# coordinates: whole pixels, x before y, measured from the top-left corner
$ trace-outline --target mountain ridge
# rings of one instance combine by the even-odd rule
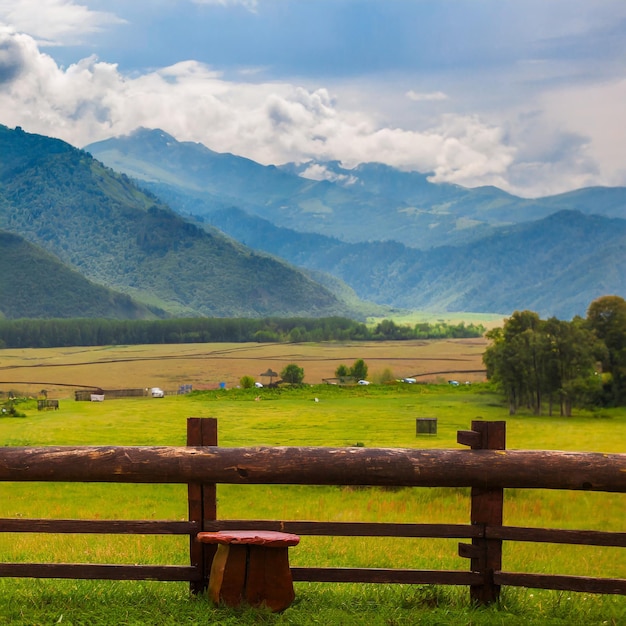
[[[343,168],[337,161],[268,166],[228,153],[218,153],[201,144],[178,141],[163,131],[141,128],[129,134],[88,145],[84,148],[110,166],[130,174],[129,163],[134,167],[132,174],[146,187],[162,197],[177,197],[177,210],[203,217],[216,210],[235,206],[280,226],[300,232],[318,233],[352,243],[380,240],[396,240],[410,247],[424,249],[479,240],[495,227],[542,218],[563,209],[577,209],[586,214],[599,212],[607,217],[626,217],[626,188],[589,188],[543,198],[524,199],[492,186],[470,189],[455,184],[430,182],[428,174],[402,171],[382,163],[362,163],[352,169]],[[314,166],[334,180],[312,180],[301,175]],[[600,206],[594,206],[594,199],[600,194],[604,197]]]
[[[0,228],[19,235],[48,251],[90,280],[130,295],[135,299],[178,316],[200,315],[234,317],[347,315],[354,311],[328,290],[297,269],[267,254],[246,248],[215,229],[201,228],[180,216],[156,197],[137,187],[126,175],[114,172],[87,153],[61,141],[0,126]]]
[[[457,185],[431,183],[428,174],[403,172],[379,163],[364,163],[348,171],[337,162],[315,163],[336,181],[289,180],[288,187],[252,207],[256,191],[244,188],[251,167],[258,177],[275,180],[276,169],[198,147],[187,153],[188,170],[182,178],[179,165],[188,145],[167,135],[167,141],[151,144],[158,152],[158,166],[169,171],[169,180],[139,181],[181,213],[195,216],[199,223],[216,227],[249,246],[266,251],[310,270],[330,273],[347,283],[360,298],[395,307],[508,313],[517,308],[536,308],[542,315],[583,316],[591,300],[608,292],[626,293],[626,284],[614,267],[622,267],[622,223],[626,213],[626,188],[588,188],[539,199],[521,199],[495,187],[468,189]],[[139,159],[142,140],[160,132],[144,129],[131,135],[102,142],[93,150],[98,154],[103,146],[118,157],[117,167],[123,167],[122,149]],[[345,238],[345,223],[353,222],[355,229],[368,220],[371,203],[360,213],[362,198],[369,202],[392,197],[374,225],[378,236],[370,239],[362,234]],[[204,185],[198,175],[208,163],[217,163],[229,168],[231,178],[224,180],[220,197],[217,180],[211,180],[211,193],[197,190]],[[298,178],[312,163],[281,165],[282,173]],[[318,217],[303,221],[303,200],[307,192],[310,211]],[[156,155],[145,152],[142,168],[148,172]],[[289,190],[297,190],[292,204],[279,205]],[[411,234],[423,227],[422,246],[416,245]],[[340,200],[334,208],[323,209],[335,193]],[[357,186],[360,192],[352,196],[353,206],[348,207],[345,198]],[[612,255],[598,256],[593,246],[612,250]],[[591,244],[590,234],[599,233],[602,243]],[[168,159],[172,150],[179,156],[173,166]],[[193,180],[193,189],[184,187],[183,177]],[[343,213],[333,233],[332,223],[338,213]],[[548,269],[551,276],[538,283],[535,276],[543,276]],[[394,223],[400,204],[403,221]],[[414,216],[413,230],[402,226]],[[243,191],[238,199],[233,179]],[[391,224],[386,229],[381,226],[387,219]],[[315,204],[314,190],[321,193]],[[586,265],[578,263],[578,258],[587,259]],[[237,164],[244,166],[237,174]]]
[[[221,155],[200,144],[178,142],[165,132],[144,130],[122,140],[108,140],[99,144],[119,159],[118,167],[130,162],[127,172],[116,172],[92,157],[87,149],[79,150],[59,140],[0,126],[0,229],[17,235],[55,256],[47,260],[52,269],[59,260],[93,284],[119,291],[98,296],[113,307],[107,315],[148,316],[152,315],[242,317],[343,315],[360,319],[386,307],[444,312],[471,311],[506,315],[517,309],[532,309],[545,316],[583,316],[591,300],[606,294],[626,294],[626,229],[625,188],[587,188],[539,200],[522,200],[495,188],[468,189],[429,182],[429,175],[401,172],[382,164],[363,164],[347,171],[337,161],[324,166],[346,184],[305,179],[292,172],[306,165],[264,166],[235,155]],[[417,247],[393,239],[394,232],[406,230],[409,239],[422,220],[444,215],[439,236],[446,244]],[[363,239],[364,231],[358,229],[388,194],[394,197],[367,230],[380,227],[379,238]],[[542,216],[536,219],[503,220],[520,202]],[[15,282],[3,288],[5,300],[20,285]],[[139,187],[129,178],[132,173],[144,175]],[[412,219],[419,213],[411,229],[401,226]],[[278,180],[285,183],[277,192],[271,191]],[[344,231],[349,225],[356,229],[349,238]],[[284,224],[306,225],[302,231]],[[401,204],[401,221],[394,221]],[[221,194],[226,180],[229,194]],[[445,224],[455,226],[445,235]],[[43,281],[54,284],[52,275]]]

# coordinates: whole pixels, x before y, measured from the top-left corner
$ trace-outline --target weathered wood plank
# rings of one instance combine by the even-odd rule
[[[0,447],[0,481],[57,481],[163,483],[302,484],[418,486],[497,488],[538,488],[626,492],[626,454],[614,454],[523,450],[430,450],[368,448],[272,447],[244,448],[192,447]]]
[[[217,515],[217,492],[215,483],[208,483],[189,482],[188,487],[188,507],[189,519],[195,521],[203,531],[205,520],[215,520]],[[211,566],[216,550],[216,546],[203,544],[195,541],[195,537],[191,536],[189,548],[191,565],[199,567],[202,573],[201,581],[191,582],[190,591],[195,594],[201,593],[207,587]],[[187,446],[218,446],[218,427],[216,418],[187,418]]]
[[[457,443],[470,447],[474,449],[479,449],[481,445],[482,441],[482,434],[478,432],[465,430],[463,431],[457,431]]]
[[[400,523],[354,522],[284,521],[262,520],[216,520],[215,522],[205,523],[205,530],[209,531],[230,530],[266,530],[291,533],[306,536],[354,536],[424,538],[468,538],[483,536],[483,529],[477,526],[458,524],[422,524]]]
[[[200,525],[194,522],[159,520],[94,520],[3,518],[0,522],[0,532],[51,533],[125,534],[174,535],[195,535],[200,531]]]
[[[301,582],[338,582],[371,583],[464,585],[479,584],[482,580],[480,575],[475,573],[460,571],[396,569],[354,568],[319,568],[291,567],[293,580]]]
[[[494,527],[487,527],[485,531],[487,538],[516,541],[550,543],[603,546],[626,547],[626,533],[620,532],[552,529],[519,527],[498,526]]]
[[[470,585],[470,595],[472,600],[481,604],[489,604],[497,601],[501,587],[493,582],[493,572],[502,569],[502,541],[497,539],[488,539],[484,537],[472,539],[474,551],[470,556],[471,571],[482,574],[482,581],[480,585]],[[478,485],[471,487],[471,506],[470,519],[472,524],[485,528],[491,525],[502,525],[503,517],[503,505],[504,491],[502,487],[485,487]],[[502,421],[487,422],[472,421],[472,431],[479,435],[481,439],[472,441],[472,450],[478,449],[504,451],[506,446],[506,423]]]
[[[189,566],[153,565],[125,565],[103,564],[73,564],[56,563],[52,564],[32,563],[0,563],[0,576],[5,577],[51,578],[78,579],[135,580],[178,581],[182,582],[197,580],[200,575],[200,569]]]
[[[613,594],[626,594],[626,579],[593,578],[587,577],[555,575],[533,574],[502,572],[496,572],[493,579],[501,585],[560,590],[592,593]]]

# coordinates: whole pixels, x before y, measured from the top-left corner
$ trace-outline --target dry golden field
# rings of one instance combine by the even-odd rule
[[[316,385],[333,376],[338,364],[352,365],[357,359],[364,359],[369,369],[370,378],[388,368],[396,378],[413,377],[420,381],[432,382],[450,379],[475,382],[485,380],[482,355],[488,343],[484,338],[447,340],[386,342],[368,342],[305,344],[271,344],[243,343],[149,345],[0,350],[0,391],[16,390],[35,395],[41,388],[54,392],[55,396],[72,395],[74,388],[99,387],[106,389],[135,388],[158,386],[166,390],[174,390],[183,384],[192,384],[194,389],[218,387],[222,381],[229,387],[237,385],[242,376],[249,375],[266,384],[270,380],[259,375],[270,368],[277,373],[289,363],[297,363],[305,371],[305,382]]]

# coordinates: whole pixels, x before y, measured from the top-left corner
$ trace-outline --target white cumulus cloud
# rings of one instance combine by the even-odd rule
[[[325,165],[317,163],[310,163],[300,174],[300,176],[313,180],[321,181],[340,182],[344,185],[350,185],[357,182],[358,178],[354,176],[334,172],[329,169]]]
[[[435,180],[449,180],[469,185],[491,179],[499,183],[514,152],[505,142],[502,132],[475,118],[446,117],[438,128],[423,132],[378,126],[369,115],[353,110],[345,110],[325,88],[310,90],[287,83],[231,83],[202,63],[188,61],[138,76],[125,76],[113,65],[91,57],[65,68],[58,67],[51,57],[41,52],[32,38],[5,30],[0,33],[0,50],[10,50],[7,58],[0,56],[0,106],[4,125],[22,125],[25,130],[59,137],[77,146],[132,131],[139,126],[160,128],[182,140],[198,141],[217,151],[236,153],[267,164],[294,161],[336,159],[351,167],[363,161],[379,161],[403,168],[435,172]]]
[[[440,91],[422,93],[411,90],[406,93],[406,95],[410,100],[418,102],[423,101],[440,101],[447,100],[448,96],[444,92]]]
[[[433,179],[471,186],[493,184],[520,195],[538,196],[590,185],[626,185],[626,81],[624,36],[626,5],[622,0],[567,0],[514,2],[456,3],[454,11],[444,11],[454,29],[440,39],[441,50],[428,39],[402,39],[404,30],[395,9],[412,7],[407,16],[421,3],[401,3],[387,15],[384,0],[363,3],[361,18],[382,14],[390,31],[378,41],[379,70],[364,71],[358,46],[359,20],[329,29],[347,18],[341,2],[305,3],[300,0],[185,0],[131,0],[0,0],[0,122],[59,137],[78,145],[131,131],[138,126],[162,128],[179,139],[202,142],[214,150],[233,152],[266,163],[339,160],[345,168],[366,161],[380,161],[400,168],[432,173]],[[87,45],[119,60],[119,66],[94,56],[79,60]],[[214,48],[202,45],[211,39],[211,32],[227,36]],[[218,62],[226,74],[215,71],[209,64]],[[328,44],[337,63],[328,63]],[[467,29],[468,19],[476,19],[476,28]],[[327,176],[323,172],[311,169],[311,176]],[[56,61],[41,50],[66,60]],[[295,52],[307,50],[307,59]]]
[[[62,42],[66,44],[80,42],[86,34],[96,32],[109,25],[123,23],[122,19],[109,12],[91,10],[85,4],[78,4],[70,0],[0,0],[0,24],[11,25],[16,31],[29,33],[41,43],[54,44]]]

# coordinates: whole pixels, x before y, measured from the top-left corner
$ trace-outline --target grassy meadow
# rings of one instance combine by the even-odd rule
[[[571,450],[623,453],[626,449],[626,409],[576,413],[573,418],[521,415],[510,417],[499,397],[484,383],[455,387],[439,384],[350,387],[319,385],[295,389],[205,390],[182,396],[112,400],[101,403],[75,402],[68,391],[59,387],[60,411],[37,412],[35,399],[18,404],[25,417],[0,419],[0,445],[185,445],[186,417],[217,417],[218,421],[221,446],[285,445],[456,448],[456,431],[469,428],[472,420],[507,420],[507,448]],[[497,607],[472,608],[467,588],[425,586],[296,583],[296,602],[281,615],[211,607],[206,597],[190,597],[185,583],[0,579],[0,624],[385,624],[626,624],[626,597],[506,588]],[[218,487],[218,511],[221,518],[467,523],[469,519],[469,490],[412,488],[397,489],[300,486],[222,485]],[[0,488],[0,517],[136,519],[186,519],[185,485],[1,483]],[[186,564],[189,541],[182,537],[4,534],[0,538],[2,561],[145,563]],[[289,554],[293,565],[392,567],[468,570],[469,562],[457,556],[457,540],[305,537]],[[510,525],[624,531],[626,494],[506,490],[504,523]],[[626,578],[626,556],[623,549],[506,542],[503,570]],[[65,358],[74,364],[56,366],[56,380],[80,377],[79,357],[92,364],[100,355],[75,352],[65,356],[49,353],[49,362]],[[178,377],[192,375],[176,368],[184,361],[161,359],[163,388],[173,388]],[[154,365],[153,360],[126,362],[128,386],[136,386],[144,364]],[[437,435],[416,435],[415,419],[437,417]],[[111,364],[125,359],[132,347],[103,350]],[[325,350],[334,359],[348,363],[362,356],[353,345],[341,356]],[[266,352],[252,371],[264,371],[272,356]],[[314,347],[291,346],[287,349],[308,354],[313,362]],[[461,344],[457,359],[469,348]],[[20,380],[31,380],[22,368]],[[442,362],[435,366],[442,370],[450,366]]]

